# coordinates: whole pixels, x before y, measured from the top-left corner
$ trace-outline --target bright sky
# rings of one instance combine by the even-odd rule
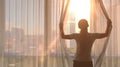
[[[88,20],[89,22],[90,14],[90,0],[71,0],[70,5],[70,11],[74,12],[76,15],[77,20],[78,19],[82,19],[83,18]]]
[[[70,10],[72,13],[73,11],[76,17],[76,25],[77,25],[79,20],[82,19],[87,19],[88,23],[91,24],[89,23],[90,19],[90,0],[71,0],[70,3]],[[77,32],[79,32],[79,29],[77,27]],[[89,29],[88,28],[88,30],[89,30]]]

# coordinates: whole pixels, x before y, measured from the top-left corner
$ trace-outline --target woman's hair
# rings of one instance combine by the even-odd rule
[[[81,19],[78,24],[79,28],[83,29],[81,28],[86,28],[90,25],[88,25],[88,21],[85,19]]]

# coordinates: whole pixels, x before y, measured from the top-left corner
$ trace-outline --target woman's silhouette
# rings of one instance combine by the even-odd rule
[[[64,39],[75,39],[75,40],[77,44],[77,48],[76,55],[74,61],[73,67],[93,67],[91,55],[91,49],[93,44],[96,39],[98,39],[106,37],[110,34],[112,28],[112,24],[110,19],[107,20],[107,25],[106,32],[104,33],[88,33],[88,25],[89,27],[87,20],[83,19],[81,19],[78,24],[78,26],[81,30],[80,33],[74,33],[69,35],[65,35],[64,33],[64,29],[63,28],[64,24],[62,21],[60,24],[60,29],[61,37]]]

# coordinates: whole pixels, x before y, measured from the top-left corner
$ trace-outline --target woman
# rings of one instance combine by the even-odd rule
[[[112,23],[110,19],[107,20],[107,25],[106,32],[104,33],[89,33],[88,31],[88,27],[89,27],[88,23],[86,19],[81,19],[78,24],[78,26],[81,30],[80,33],[74,33],[69,35],[65,35],[64,33],[64,29],[63,28],[64,24],[62,21],[60,24],[60,29],[61,37],[64,39],[75,39],[75,40],[77,44],[77,48],[76,55],[74,61],[73,67],[93,67],[93,65],[91,55],[91,49],[93,44],[96,39],[98,39],[106,37],[110,34],[112,27]]]

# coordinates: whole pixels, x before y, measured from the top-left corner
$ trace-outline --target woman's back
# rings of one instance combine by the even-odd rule
[[[81,33],[79,34],[75,34],[75,38],[73,39],[75,39],[77,44],[77,48],[75,60],[82,61],[91,61],[91,51],[92,45],[95,40],[94,34],[88,33]]]

